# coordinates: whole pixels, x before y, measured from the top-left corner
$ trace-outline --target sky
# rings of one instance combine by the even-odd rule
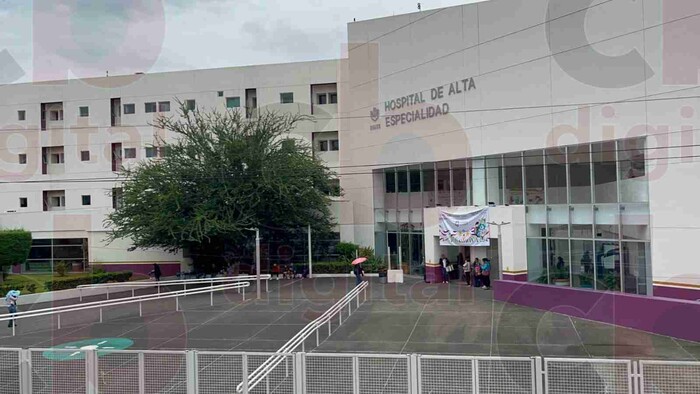
[[[417,1],[407,0],[163,0],[0,0],[0,84],[71,78],[79,78],[110,75],[209,68],[339,58],[347,35],[346,24],[355,18],[359,21],[417,11]],[[429,0],[420,2],[425,10],[474,2],[474,0]]]

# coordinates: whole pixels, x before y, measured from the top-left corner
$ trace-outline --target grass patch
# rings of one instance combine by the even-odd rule
[[[34,283],[35,290],[30,293],[39,293],[46,292],[45,282],[60,278],[72,279],[77,278],[89,277],[91,273],[68,273],[63,277],[59,277],[58,275],[51,273],[44,274],[31,274],[27,275],[19,274],[9,274],[1,287],[15,287],[24,289],[23,293],[29,293],[27,289],[33,286],[26,286]]]

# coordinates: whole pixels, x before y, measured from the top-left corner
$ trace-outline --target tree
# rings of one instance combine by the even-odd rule
[[[27,259],[30,252],[32,241],[32,236],[30,232],[19,229],[12,229],[8,230],[0,230],[0,271],[5,272],[6,267],[24,263]],[[2,275],[0,275],[0,283],[2,280]]]
[[[173,252],[183,249],[193,252],[195,263],[206,270],[219,270],[226,262],[226,251],[252,241],[251,228],[260,228],[263,234],[284,229],[292,230],[311,226],[314,232],[328,232],[332,226],[329,194],[333,191],[332,174],[313,153],[309,143],[289,136],[298,123],[312,120],[305,116],[264,112],[251,119],[246,119],[239,111],[207,112],[186,109],[181,103],[179,117],[161,117],[153,126],[174,133],[173,142],[158,141],[160,152],[164,153],[160,159],[144,161],[131,168],[123,168],[122,203],[106,220],[112,228],[110,238],[130,238],[135,248],[162,248]]]

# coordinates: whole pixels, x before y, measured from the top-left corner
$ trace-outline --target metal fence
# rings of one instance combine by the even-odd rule
[[[524,357],[482,357],[384,354],[314,353],[289,353],[255,388],[247,389],[248,377],[268,358],[279,353],[245,353],[198,351],[127,351],[80,349],[0,349],[0,394],[59,393],[113,394],[196,393],[233,393],[241,382],[246,392],[260,394],[407,394],[487,393],[491,394],[590,393],[673,394],[700,393],[700,362],[645,361]]]

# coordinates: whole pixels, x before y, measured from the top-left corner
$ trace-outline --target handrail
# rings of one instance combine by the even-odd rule
[[[60,328],[60,313],[65,313],[84,310],[100,308],[100,322],[102,318],[101,308],[115,306],[136,303],[140,303],[159,299],[176,298],[182,296],[209,293],[211,294],[213,304],[213,292],[234,289],[244,289],[250,286],[250,282],[238,282],[236,283],[226,284],[202,288],[197,288],[186,290],[179,290],[170,292],[130,297],[111,300],[105,300],[82,304],[62,306],[22,312],[4,314],[0,315],[0,322],[5,321],[44,316],[56,314],[58,317],[59,330]],[[13,337],[15,334],[15,326],[13,323]],[[176,310],[179,310],[179,301],[176,305]]]
[[[360,292],[365,291],[368,286],[368,282],[362,282],[344,296],[320,316],[308,324],[292,338],[288,341],[273,355],[266,360],[247,377],[247,389],[251,390],[259,383],[286,358],[286,356],[299,346],[315,331],[330,321],[336,314],[341,313],[343,308],[348,305],[355,297],[359,297]],[[236,391],[241,394],[244,389],[244,383],[242,382],[237,386]]]
[[[158,281],[123,282],[119,283],[112,283],[90,284],[80,285],[76,288],[79,290],[79,298],[82,302],[84,289],[96,289],[107,288],[107,299],[109,299],[109,288],[130,288],[132,292],[132,297],[135,296],[135,288],[142,287],[157,287],[160,294],[160,286],[177,285],[183,285],[186,290],[188,284],[210,284],[222,282],[231,282],[250,281],[258,279],[256,275],[239,275],[241,276],[214,278],[193,279],[181,280]],[[266,292],[269,292],[269,281],[271,278],[271,274],[261,274],[259,279],[265,280]]]
[[[197,283],[226,282],[245,281],[258,279],[256,275],[240,275],[242,276],[225,277],[190,279],[180,280],[158,281],[121,282],[117,283],[105,283],[80,285],[76,288],[82,289],[89,288],[118,287],[148,287],[160,285],[169,285]],[[271,279],[271,274],[262,274],[260,276],[261,280],[267,280]]]

